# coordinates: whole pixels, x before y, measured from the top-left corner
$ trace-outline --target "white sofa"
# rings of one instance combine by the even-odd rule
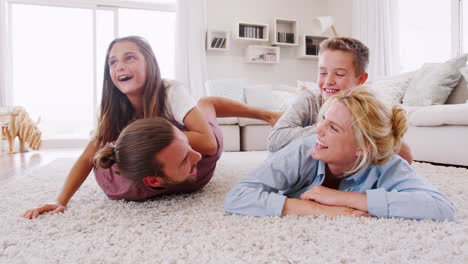
[[[444,105],[437,105],[417,107],[406,107],[408,111],[409,127],[404,140],[407,142],[411,149],[415,160],[454,165],[468,166],[468,89],[466,79],[462,78],[449,97]]]
[[[297,95],[295,91],[296,87],[285,85],[272,85],[268,84],[258,85],[250,85],[246,80],[236,79],[225,79],[221,80],[211,80],[206,83],[207,94],[211,96],[222,96],[261,108],[277,111],[284,111],[290,105]],[[266,150],[267,137],[271,130],[271,126],[266,122],[259,120],[247,118],[219,118],[217,119],[223,133],[224,141],[224,151],[261,151]]]
[[[468,166],[468,90],[466,78],[458,76],[457,84],[444,103],[440,105],[416,106],[404,106],[408,111],[409,127],[404,140],[410,147],[415,161],[421,161],[464,166]],[[255,151],[266,150],[266,141],[271,128],[266,122],[243,118],[220,118],[218,121],[224,134],[224,151]],[[264,86],[249,87],[244,81],[244,92],[236,99],[261,107],[279,110],[285,110],[287,106],[296,97],[295,87],[287,87],[287,89],[275,87],[266,90]],[[402,103],[409,85],[414,83],[413,79],[418,76],[418,71],[407,73],[385,78],[369,83],[372,89],[386,89],[387,96],[391,96],[396,103]],[[271,105],[266,105],[257,101],[271,101]],[[223,95],[218,93],[210,95]]]

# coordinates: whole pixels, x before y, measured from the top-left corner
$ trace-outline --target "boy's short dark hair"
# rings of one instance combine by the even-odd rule
[[[321,53],[327,50],[338,50],[351,53],[354,55],[353,64],[355,68],[356,74],[358,76],[366,71],[367,66],[369,61],[369,50],[365,44],[358,40],[353,38],[343,37],[337,37],[333,38],[330,38],[324,41],[320,45],[320,53]]]

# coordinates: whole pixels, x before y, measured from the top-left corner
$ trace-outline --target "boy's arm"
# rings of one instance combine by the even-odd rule
[[[297,97],[293,104],[289,106],[287,110],[278,121],[272,129],[268,137],[267,144],[268,150],[271,152],[276,152],[282,148],[294,139],[304,135],[307,135],[315,133],[315,127],[313,125],[317,120],[318,109],[316,109],[315,102],[316,99],[314,95],[307,91],[305,91],[297,96]]]

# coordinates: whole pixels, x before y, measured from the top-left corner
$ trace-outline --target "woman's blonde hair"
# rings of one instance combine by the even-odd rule
[[[352,126],[357,146],[362,152],[352,169],[345,174],[347,175],[352,174],[362,169],[371,165],[381,165],[388,161],[395,153],[399,151],[401,144],[401,139],[407,130],[407,120],[405,111],[400,105],[394,106],[391,110],[371,93],[372,92],[361,86],[341,91],[329,98],[321,108],[319,116],[322,117],[325,112],[335,103],[339,102],[344,104],[350,112],[353,120]]]

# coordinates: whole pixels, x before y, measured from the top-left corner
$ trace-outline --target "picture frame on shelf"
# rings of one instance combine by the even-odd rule
[[[268,64],[279,63],[280,59],[280,49],[279,47],[269,46],[253,45],[249,45],[247,48],[246,55],[246,62],[251,63],[257,63]]]

